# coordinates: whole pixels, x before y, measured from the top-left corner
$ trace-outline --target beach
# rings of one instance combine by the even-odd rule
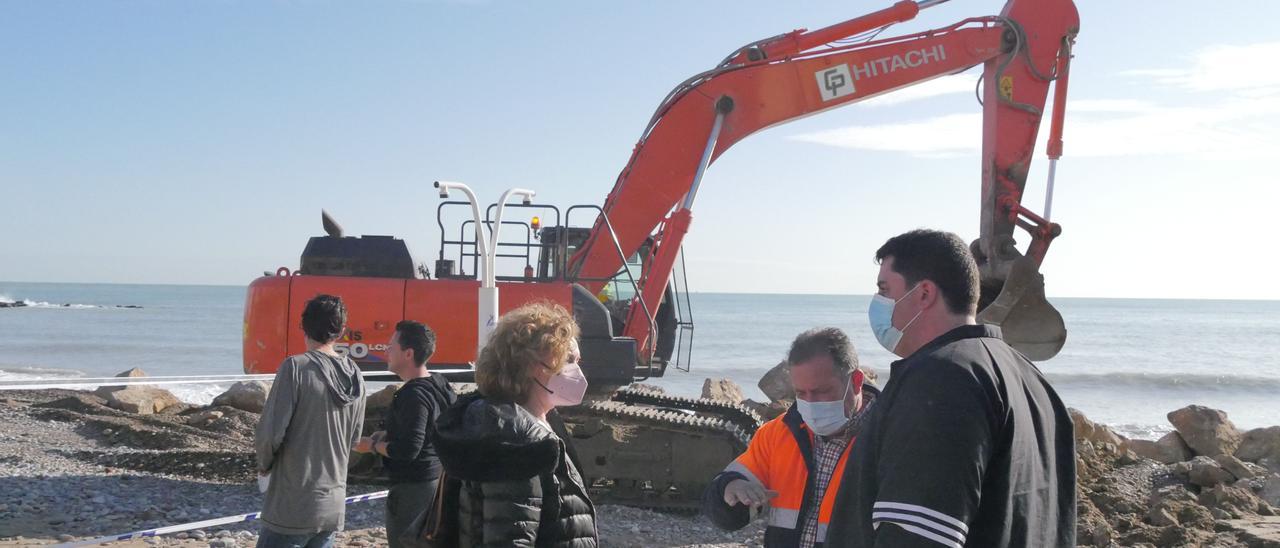
[[[252,430],[256,415],[224,406],[215,409],[223,415],[214,420],[197,418],[202,407],[183,406],[155,415],[134,415],[104,407],[93,393],[63,390],[0,393],[0,546],[38,546],[259,511],[262,499],[253,477]],[[598,506],[600,536],[604,546],[760,546],[763,528],[759,522],[735,533],[722,532],[700,517],[608,505]],[[253,546],[259,524],[254,522],[192,530],[163,537],[128,540],[110,546]],[[379,546],[387,544],[383,520],[384,499],[348,505],[345,531],[339,534],[337,546]],[[348,496],[385,490],[385,485],[349,484]]]

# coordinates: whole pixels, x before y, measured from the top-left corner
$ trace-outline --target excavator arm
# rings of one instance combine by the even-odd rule
[[[1060,349],[1066,333],[1059,314],[1046,302],[1038,268],[1051,241],[1061,228],[1022,205],[1022,195],[1050,83],[1057,82],[1050,147],[1052,161],[1061,153],[1061,123],[1071,45],[1078,30],[1078,16],[1072,0],[1009,0],[1000,16],[970,18],[947,27],[899,37],[874,39],[888,25],[914,18],[919,10],[946,0],[901,1],[883,10],[811,32],[802,29],[749,44],[735,51],[720,64],[681,83],[661,102],[602,208],[610,223],[598,218],[586,242],[570,261],[569,272],[595,293],[623,266],[612,238],[628,257],[652,237],[625,333],[636,338],[645,356],[652,356],[655,329],[646,311],[657,308],[672,273],[681,243],[692,221],[692,209],[703,174],[710,164],[736,142],[760,130],[984,64],[981,231],[973,247],[984,282],[983,321],[1004,325],[1009,341],[1035,359],[1048,359]],[[1024,228],[1031,236],[1026,256],[1014,248],[1014,227]],[[1035,327],[1021,330],[1018,321]]]

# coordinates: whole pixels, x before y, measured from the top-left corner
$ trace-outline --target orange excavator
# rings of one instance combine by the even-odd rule
[[[983,65],[977,93],[983,109],[980,236],[972,245],[982,281],[979,321],[1001,325],[1010,343],[1036,361],[1052,358],[1063,346],[1067,333],[1060,314],[1046,300],[1039,268],[1060,227],[1049,220],[1056,163],[1062,152],[1062,127],[1072,47],[1078,31],[1078,14],[1072,0],[1008,0],[1000,15],[969,18],[946,27],[883,39],[882,31],[946,0],[902,0],[885,9],[817,30],[802,29],[747,43],[712,68],[680,82],[659,104],[603,205],[559,206],[531,203],[489,205],[482,216],[473,202],[443,201],[436,212],[442,240],[432,277],[425,265],[415,265],[403,241],[389,236],[347,237],[333,220],[324,215],[325,236],[310,239],[296,272],[283,267],[252,282],[247,293],[244,333],[244,368],[247,373],[272,373],[285,356],[304,350],[303,336],[296,323],[305,302],[319,292],[340,295],[349,305],[349,328],[340,347],[368,371],[385,371],[384,346],[398,320],[411,318],[432,326],[440,340],[430,365],[465,381],[481,336],[481,285],[492,278],[502,312],[539,299],[556,302],[573,311],[582,329],[582,365],[593,389],[593,401],[565,413],[588,478],[618,501],[660,506],[695,504],[702,484],[742,449],[760,417],[739,406],[671,396],[627,386],[687,363],[693,328],[683,283],[681,243],[690,226],[698,189],[708,167],[733,144],[756,131]],[[1049,185],[1043,214],[1021,203],[1050,86],[1054,87],[1048,144]],[[515,272],[498,275],[484,253],[486,234],[503,264],[515,263]],[[474,218],[446,227],[450,211],[475,206]],[[519,221],[501,221],[501,207],[529,210]],[[1030,237],[1024,252],[1015,247],[1016,228]]]

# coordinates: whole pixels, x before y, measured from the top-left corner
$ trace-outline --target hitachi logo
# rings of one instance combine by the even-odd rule
[[[869,61],[860,65],[851,65],[851,73],[854,80],[859,80],[865,77],[873,77],[907,68],[914,68],[931,62],[945,60],[946,56],[944,45],[937,45],[933,47],[909,52],[904,55],[887,56]]]

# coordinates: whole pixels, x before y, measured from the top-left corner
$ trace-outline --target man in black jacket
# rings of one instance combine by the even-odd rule
[[[395,393],[385,423],[385,431],[361,439],[355,450],[361,452],[375,452],[383,456],[383,463],[391,482],[386,505],[386,529],[390,547],[401,546],[400,536],[433,501],[441,471],[441,466],[431,435],[434,424],[441,413],[457,399],[455,393],[443,377],[429,373],[425,365],[435,349],[436,338],[434,332],[420,322],[402,321],[397,324],[387,352],[389,370],[405,381]]]
[[[881,268],[868,317],[877,339],[887,350],[905,358],[891,364],[891,376],[850,455],[830,522],[828,547],[1069,547],[1075,544],[1076,486],[1073,426],[1064,404],[1034,365],[1002,340],[999,328],[975,323],[979,287],[978,269],[968,248],[955,234],[919,229],[888,240],[875,254]]]

